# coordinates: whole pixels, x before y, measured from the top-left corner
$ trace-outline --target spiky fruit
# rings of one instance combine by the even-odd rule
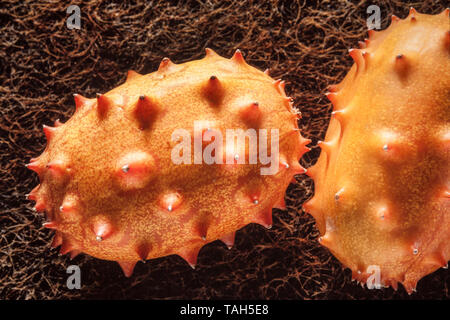
[[[345,265],[351,268],[355,279],[364,283],[379,268],[381,275],[381,284],[397,287],[399,281],[410,294],[414,290],[419,279],[437,269],[446,265],[450,255],[450,153],[450,75],[449,10],[435,16],[419,14],[412,9],[408,18],[404,20],[395,19],[387,30],[371,34],[361,50],[353,49],[350,54],[356,62],[341,83],[332,87],[328,96],[335,107],[325,141],[320,144],[322,152],[316,165],[308,171],[315,181],[315,196],[304,205],[305,210],[314,216],[321,234],[320,241]]]
[[[36,210],[47,212],[48,221],[44,226],[56,230],[53,247],[61,245],[62,253],[70,252],[76,255],[81,251],[98,258],[118,261],[126,276],[130,276],[137,261],[178,254],[194,267],[200,247],[219,238],[229,247],[233,246],[235,230],[254,222],[270,227],[272,223],[272,207],[282,204],[285,190],[294,175],[306,172],[297,161],[307,149],[308,140],[301,137],[297,124],[298,114],[292,107],[291,100],[285,95],[283,82],[275,81],[268,75],[246,64],[239,50],[231,59],[224,59],[208,48],[205,59],[177,65],[165,57],[156,72],[144,76],[130,70],[125,84],[91,100],[75,94],[76,112],[69,121],[54,128],[44,127],[48,144],[42,155],[32,160],[28,167],[39,174],[42,183],[32,191],[29,198],[36,201]],[[208,164],[203,161],[196,165],[197,152],[187,158],[195,163],[173,163],[172,154],[179,143],[173,136],[177,129],[185,129],[189,135],[189,146],[195,149],[191,144],[196,120],[209,121],[209,126],[200,131],[200,151],[212,148],[211,133],[220,131],[225,137],[226,129],[267,129],[270,140],[276,141],[270,130],[279,129],[279,164],[274,175],[261,175],[260,169],[268,164],[249,164],[249,158],[257,154],[246,141],[238,140],[235,148],[222,149],[224,158],[234,158],[231,163]],[[259,140],[260,151],[266,144]],[[220,152],[216,148],[216,158],[220,158]]]

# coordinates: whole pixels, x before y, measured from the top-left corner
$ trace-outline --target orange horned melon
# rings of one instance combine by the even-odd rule
[[[449,9],[436,16],[419,14],[412,8],[409,17],[403,20],[393,17],[391,26],[387,30],[379,32],[369,31],[369,39],[358,49],[349,50],[355,63],[343,81],[339,84],[331,87],[327,96],[332,101],[334,109],[325,140],[320,145],[322,152],[316,165],[308,171],[315,181],[315,196],[304,205],[305,210],[314,216],[321,234],[320,240],[342,263],[353,271],[353,278],[361,282],[365,281],[378,270],[380,285],[396,287],[401,282],[410,294],[415,288],[418,280],[437,269],[446,265],[450,255],[450,31]]]
[[[43,153],[36,159],[32,159],[28,167],[38,173],[41,182],[28,197],[36,202],[35,210],[47,212],[45,227],[55,230],[53,246],[61,246],[61,252],[73,255],[83,252],[101,259],[118,261],[126,276],[130,276],[137,261],[178,254],[194,267],[200,247],[219,238],[230,248],[233,244],[235,231],[249,223],[259,223],[269,228],[272,223],[272,207],[284,204],[284,192],[294,175],[306,172],[297,161],[307,149],[308,140],[301,137],[297,124],[298,115],[284,91],[284,82],[274,80],[267,74],[248,65],[238,50],[231,59],[226,59],[207,48],[205,59],[177,64],[164,57],[157,72],[145,75],[130,71],[125,83],[93,100],[75,94],[76,113],[64,124],[57,122],[55,128],[43,127],[48,143]],[[243,131],[244,136],[230,135],[233,141],[224,147],[218,142],[228,136],[228,130]],[[272,159],[277,166],[269,174],[262,171],[272,165]],[[259,153],[267,156],[255,162]]]

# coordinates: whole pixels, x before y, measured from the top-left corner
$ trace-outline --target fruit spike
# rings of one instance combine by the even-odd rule
[[[45,222],[43,225],[45,228],[57,230],[59,227],[58,223],[54,222],[56,221],[51,221],[49,222]]]
[[[78,249],[76,245],[69,240],[63,238],[63,241],[60,247],[60,254],[62,255],[73,252],[73,251],[78,252]],[[71,253],[71,260],[73,255]]]
[[[444,45],[449,52],[450,50],[450,30],[446,32],[444,36]]]
[[[116,180],[121,189],[126,190],[140,189],[145,187],[155,176],[157,173],[157,168],[155,160],[153,156],[146,152],[138,151],[130,152],[118,160],[116,167]]]
[[[78,111],[82,109],[86,106],[90,104],[91,100],[91,99],[86,98],[79,94],[74,94],[75,105],[76,107],[76,111]]]
[[[28,200],[31,200],[36,201],[37,199],[37,193],[39,189],[39,185],[37,186],[26,196]]]
[[[46,169],[50,172],[56,177],[64,175],[68,170],[66,163],[62,160],[58,160],[58,159],[50,162],[46,165]]]
[[[42,185],[31,193],[30,200],[36,200],[38,208],[47,211],[49,222],[44,226],[56,230],[53,246],[64,245],[62,252],[70,251],[73,256],[80,250],[97,258],[119,262],[126,276],[130,276],[137,261],[177,254],[181,256],[191,265],[195,266],[200,248],[207,243],[220,239],[229,247],[233,245],[235,231],[250,223],[260,223],[269,228],[272,223],[271,208],[283,205],[282,197],[294,174],[306,172],[299,164],[299,159],[309,149],[305,146],[310,141],[301,137],[297,122],[298,112],[291,108],[291,102],[284,92],[284,83],[275,81],[268,75],[248,65],[239,50],[229,59],[224,58],[207,48],[205,58],[177,65],[164,58],[158,71],[143,76],[130,71],[125,83],[112,90],[93,99],[87,99],[78,94],[74,95],[76,111],[69,123],[57,127],[57,138],[51,139],[40,157],[31,161],[29,168],[38,172]],[[279,153],[286,163],[273,175],[261,175],[261,168],[270,166],[258,160],[256,164],[248,164],[254,150],[238,139],[231,155],[233,165],[222,164],[192,163],[195,153],[191,152],[182,162],[175,163],[172,154],[179,142],[172,139],[178,128],[192,134],[186,141],[191,142],[194,131],[194,122],[203,120],[209,123],[204,129],[210,132],[221,132],[225,141],[227,129],[257,130],[265,128],[270,139],[272,129],[279,129]],[[202,141],[200,147],[204,152],[215,140],[215,136],[209,141]],[[237,164],[236,155],[245,155],[245,164]],[[190,148],[194,152],[194,140]],[[178,156],[184,155],[186,148]]]
[[[175,65],[169,58],[165,57],[166,58],[163,58],[159,66],[158,70],[159,72],[163,72],[167,71]]]
[[[30,163],[26,164],[26,167],[31,170],[35,172],[40,176],[41,176],[45,169],[43,165],[41,165],[39,161],[31,161]]]
[[[55,132],[56,132],[56,128],[44,125],[43,128],[44,133],[46,137],[48,144],[51,141],[54,136]]]
[[[206,48],[205,51],[206,57],[216,57],[218,56],[216,52],[209,48]]]
[[[106,117],[106,115],[111,106],[111,102],[112,103],[110,99],[104,95],[97,93],[96,97],[97,99],[97,111],[100,118],[102,118]]]
[[[145,261],[146,260],[151,249],[151,247],[149,244],[145,243],[142,243],[136,247],[136,252],[138,256],[141,261]]]
[[[96,241],[100,242],[109,237],[113,232],[113,227],[111,222],[110,222],[108,217],[100,215],[93,217],[92,228],[92,230]]]
[[[251,103],[246,103],[241,106],[240,109],[240,114],[244,122],[250,125],[255,128],[257,128],[260,122],[262,114],[261,109],[258,102],[249,102]]]
[[[180,206],[182,202],[182,198],[181,195],[176,192],[172,192],[174,193],[168,193],[163,195],[160,204],[163,209],[169,211],[167,212],[171,212],[175,210]]]
[[[224,90],[220,80],[215,75],[211,75],[204,86],[203,91],[203,93],[206,99],[210,101],[213,105],[219,105],[221,102],[223,98],[224,94]]]
[[[142,94],[137,101],[134,113],[140,125],[140,129],[143,130],[149,128],[152,121],[154,121],[157,114],[159,110],[158,106],[153,102],[152,102],[150,98]]]
[[[57,231],[57,233],[56,231],[53,239],[51,245],[52,248],[56,248],[61,245],[63,241],[61,233]]]
[[[416,21],[417,12],[412,6],[410,9],[409,16],[411,20],[412,21]]]
[[[234,54],[232,58],[231,59],[231,60],[236,62],[240,64],[245,64],[245,61],[243,56],[240,50],[238,49],[237,49]]]
[[[197,246],[191,249],[179,251],[178,255],[185,260],[192,269],[196,269],[195,268],[197,264],[198,255],[201,248],[201,246],[198,246],[197,244]]]
[[[226,245],[228,249],[230,249],[234,246],[235,240],[235,232],[232,232],[228,234],[221,237],[220,240]]]
[[[133,70],[129,70],[127,74],[127,80],[125,81],[129,81],[133,79],[141,77],[141,75],[135,71]]]
[[[126,277],[130,277],[133,273],[135,265],[136,265],[137,261],[118,261],[119,266],[122,268],[123,272]]]
[[[59,208],[60,215],[64,217],[64,220],[69,221],[76,221],[80,219],[81,217],[79,213],[80,208],[79,205],[79,200],[77,196],[75,195],[70,194],[66,195],[62,202],[61,206]]]
[[[366,55],[364,51],[357,49],[350,49],[349,51],[349,55],[351,56],[354,61],[358,71],[364,71],[365,66],[365,62],[364,57]]]
[[[361,68],[363,62],[360,56],[355,54],[355,64],[341,83],[332,87],[333,96],[328,95],[334,106],[333,116],[324,142],[320,144],[322,151],[318,163],[307,171],[315,179],[315,196],[302,207],[315,218],[321,235],[321,242],[346,266],[353,270],[353,278],[363,283],[371,274],[368,267],[379,266],[383,285],[397,287],[397,283],[402,283],[408,292],[412,293],[421,278],[446,264],[450,257],[450,202],[442,195],[450,178],[448,143],[450,117],[448,89],[450,85],[450,73],[441,70],[450,70],[449,53],[442,44],[449,27],[448,10],[436,16],[420,14],[411,9],[410,18],[414,17],[414,24],[408,19],[395,21],[387,30],[370,34],[371,41],[364,50],[369,54],[370,63]]]

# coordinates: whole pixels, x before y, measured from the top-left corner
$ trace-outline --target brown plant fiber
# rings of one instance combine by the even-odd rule
[[[69,256],[58,256],[58,250],[50,248],[52,231],[43,228],[44,216],[32,211],[33,203],[24,197],[38,182],[38,176],[24,167],[30,158],[40,155],[46,143],[42,125],[51,125],[57,118],[64,122],[74,113],[73,92],[92,98],[97,92],[104,93],[124,82],[128,69],[144,73],[155,72],[163,56],[179,63],[203,57],[205,48],[209,47],[227,58],[239,47],[248,63],[262,70],[270,68],[270,75],[287,81],[287,94],[293,97],[303,116],[299,123],[303,136],[312,140],[313,150],[302,157],[301,164],[309,168],[317,159],[320,151],[316,142],[324,138],[331,112],[331,105],[324,95],[327,86],[341,80],[353,62],[346,52],[366,36],[367,6],[375,4],[381,7],[383,29],[389,25],[391,14],[405,18],[411,6],[421,13],[434,14],[442,12],[447,1],[404,2],[400,1],[258,1],[254,0],[206,1],[73,1],[66,3],[59,1],[10,1],[0,3],[0,299],[96,299],[101,298],[134,299],[449,299],[450,274],[448,269],[441,269],[418,282],[417,292],[409,297],[402,287],[396,292],[392,289],[368,290],[351,281],[351,270],[342,270],[341,264],[317,240],[318,233],[313,218],[301,210],[302,203],[312,196],[314,185],[305,175],[297,175],[297,183],[290,185],[286,195],[287,210],[274,209],[274,226],[269,231],[253,223],[237,232],[235,247],[230,251],[219,241],[206,245],[200,252],[197,269],[193,270],[179,256],[170,256],[137,264],[133,277],[125,278],[116,263],[81,255],[70,261]],[[80,266],[82,274],[82,290],[69,290],[66,286],[66,268],[73,264]],[[81,10],[81,30],[66,28],[67,8],[70,4],[78,4]]]

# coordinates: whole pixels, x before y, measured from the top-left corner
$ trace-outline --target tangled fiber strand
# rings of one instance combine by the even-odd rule
[[[268,230],[256,225],[249,225],[237,233],[236,246],[230,251],[217,241],[201,249],[197,270],[192,270],[177,255],[137,264],[133,278],[125,279],[116,264],[81,255],[71,261],[50,248],[51,232],[42,228],[43,217],[31,210],[32,206],[24,197],[38,182],[36,176],[23,166],[30,158],[39,154],[46,144],[41,125],[53,123],[55,119],[67,120],[74,110],[72,93],[77,92],[92,98],[96,92],[106,92],[124,81],[128,68],[144,73],[155,71],[162,57],[169,56],[176,64],[202,57],[207,46],[228,57],[238,48],[242,50],[248,63],[262,69],[270,67],[272,76],[282,77],[288,84],[287,90],[304,116],[299,123],[304,137],[312,139],[313,150],[302,158],[302,165],[308,167],[316,161],[319,154],[316,142],[323,138],[329,121],[331,106],[323,95],[328,85],[340,81],[352,63],[346,51],[366,36],[367,7],[372,4],[380,5],[382,16],[382,29],[388,26],[391,13],[405,18],[411,5],[422,13],[435,14],[443,11],[446,1],[403,2],[399,1],[261,1],[243,0],[221,1],[163,1],[141,2],[71,1],[81,7],[81,30],[66,28],[67,4],[57,1],[3,1],[0,7],[0,176],[0,299],[140,298],[167,299],[179,298],[254,299],[365,299],[420,298],[449,299],[449,271],[442,269],[420,280],[417,293],[409,297],[402,287],[397,293],[391,289],[373,290],[362,289],[350,281],[350,273],[317,242],[318,233],[312,218],[301,211],[301,204],[313,194],[313,182],[303,176],[289,188],[286,196],[287,210],[274,210],[274,228]],[[66,268],[73,263],[81,267],[82,274],[82,290],[69,290],[66,286]]]

